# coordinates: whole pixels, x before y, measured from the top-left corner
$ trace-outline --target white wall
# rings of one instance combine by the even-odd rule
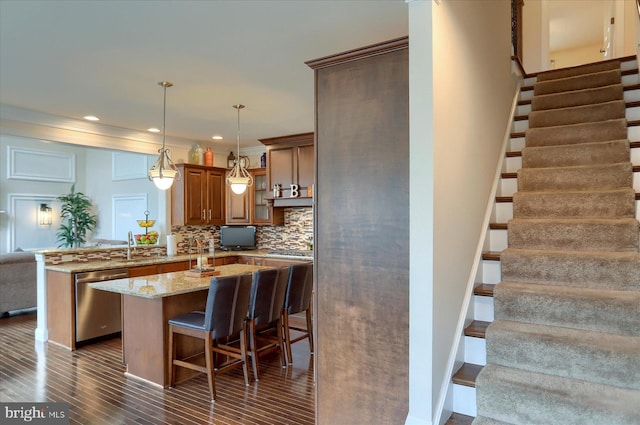
[[[575,66],[587,63],[595,62],[603,60],[603,56],[600,50],[602,47],[602,43],[599,43],[570,49],[552,51],[549,56],[551,65],[549,69],[556,69]]]
[[[97,228],[89,237],[101,239],[111,239],[122,236],[113,234],[112,195],[145,194],[148,201],[147,207],[152,214],[150,218],[157,219],[160,193],[146,177],[145,172],[155,160],[155,156],[141,154],[145,164],[140,165],[142,175],[138,178],[114,181],[112,177],[112,155],[114,151],[40,140],[3,134],[0,138],[0,194],[0,210],[7,212],[0,215],[0,236],[3,242],[0,246],[0,252],[12,251],[18,247],[31,250],[54,248],[58,246],[56,234],[60,224],[60,203],[54,199],[59,195],[69,193],[71,186],[75,183],[77,191],[82,192],[90,198],[99,216]],[[7,178],[8,154],[8,148],[29,149],[40,152],[69,155],[74,158],[75,169],[72,182],[52,182],[44,178],[37,180]],[[38,205],[43,202],[49,204],[53,210],[52,226],[41,226],[36,223]],[[133,212],[136,219],[144,219],[144,210]],[[137,231],[137,223],[133,220],[130,231]]]
[[[410,2],[410,57],[422,56],[422,63],[412,59],[410,65],[411,87],[411,235],[411,307],[419,308],[431,317],[420,317],[411,312],[411,355],[418,354],[415,350],[432,350],[421,359],[416,356],[410,357],[410,412],[407,423],[429,423],[440,420],[438,409],[443,402],[450,378],[445,372],[457,338],[456,328],[465,294],[467,282],[470,278],[496,168],[501,158],[501,147],[508,124],[510,109],[516,85],[511,73],[510,3],[500,0],[427,2],[432,9],[431,14],[424,10],[423,2]],[[428,59],[430,38],[423,27],[432,28],[432,58]],[[430,377],[430,383],[418,382],[415,377]],[[432,65],[432,86],[427,70]],[[416,100],[421,97],[432,98],[432,102]],[[414,268],[425,268],[427,273],[418,271]],[[414,160],[422,161],[419,168]],[[433,267],[431,276],[429,272],[431,262]],[[418,84],[416,78],[425,79]]]

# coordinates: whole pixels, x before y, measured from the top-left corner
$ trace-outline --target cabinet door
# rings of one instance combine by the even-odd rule
[[[222,225],[225,223],[225,177],[223,169],[207,170],[207,199],[206,220],[207,224]]]
[[[314,145],[298,146],[297,157],[297,184],[302,188],[307,188],[313,184],[314,178]]]
[[[271,208],[267,200],[267,186],[266,169],[253,171],[254,181],[251,208],[252,216],[254,224],[271,224]]]
[[[206,174],[203,169],[197,169],[185,168],[184,173],[184,189],[185,193],[184,200],[184,206],[185,224],[205,224],[206,220],[206,209],[207,203],[206,194],[207,196],[206,187],[207,187]]]
[[[229,224],[248,224],[251,222],[250,217],[250,196],[252,187],[249,187],[243,194],[237,194],[230,190],[226,191],[226,198],[227,202],[226,211],[226,222]]]
[[[269,166],[268,184],[269,196],[273,198],[273,184],[280,184],[282,191],[281,197],[289,197],[290,184],[295,183],[294,178],[294,147],[269,147],[267,150],[267,159]]]

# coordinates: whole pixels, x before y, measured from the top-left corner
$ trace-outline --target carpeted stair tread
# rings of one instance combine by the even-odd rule
[[[527,371],[489,364],[483,370],[478,377],[477,387],[484,389],[477,392],[477,411],[478,415],[517,425],[547,425],[552,424],[575,425],[638,425],[638,406],[640,406],[640,392],[621,388]]]
[[[537,74],[536,80],[540,82],[565,78],[574,76],[595,73],[605,71],[620,69],[620,61],[607,61],[605,62],[599,62],[566,68],[544,71]]]
[[[550,188],[560,191],[617,189],[622,188],[628,188],[633,186],[633,168],[630,161],[613,164],[599,164],[563,167],[528,168],[522,167],[517,174],[519,191],[544,191]]]
[[[573,76],[545,81],[539,81],[534,84],[534,96],[543,95],[554,93],[565,92],[603,86],[621,83],[621,69],[613,69],[592,73]]]
[[[513,218],[591,218],[616,217],[620,218],[635,217],[635,192],[633,188],[624,188],[622,189],[582,191],[553,191],[545,192],[541,191],[517,192],[513,194]]]
[[[476,416],[473,421],[471,425],[515,425],[510,423],[496,420],[494,419],[481,416]]]
[[[544,249],[549,250],[594,251],[623,251],[638,252],[640,240],[640,222],[634,218],[621,218],[599,219],[594,218],[578,219],[565,219],[561,218],[547,219],[532,218],[528,219],[516,219],[509,220],[508,227],[508,246],[512,248],[538,250]]]
[[[623,99],[624,93],[624,88],[622,84],[613,84],[606,86],[586,89],[563,93],[557,93],[539,96],[535,96],[531,101],[531,111],[537,111],[564,108],[597,103],[601,103],[610,101]]]
[[[551,127],[554,126],[568,125],[589,122],[597,122],[625,118],[626,108],[625,100],[615,100],[607,102],[595,104],[590,104],[551,110],[533,111],[528,114],[529,128]]]
[[[608,289],[599,289],[516,282],[503,280],[494,289],[494,320],[509,320],[547,325],[552,325],[592,331],[606,332],[632,336],[640,336],[640,291],[624,291]]]
[[[486,331],[487,361],[493,364],[560,376],[630,389],[640,390],[640,337],[631,337],[608,333],[587,331],[555,326],[518,322],[506,320],[495,320]]]
[[[544,250],[507,248],[501,252],[501,276],[504,281],[516,281],[540,284],[565,285],[576,287],[640,291],[640,252],[634,252]]]
[[[627,123],[626,119],[617,119],[600,122],[592,122],[568,125],[536,128],[530,128],[525,131],[525,143],[526,147],[543,146],[567,145],[627,139]]]
[[[568,166],[576,166],[596,164],[609,164],[629,161],[630,153],[630,144],[628,139],[566,145],[530,147],[526,147],[522,149],[522,168],[534,168]]]

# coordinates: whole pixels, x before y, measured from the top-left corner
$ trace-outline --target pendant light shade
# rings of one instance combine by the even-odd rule
[[[239,104],[233,106],[237,111],[237,120],[238,124],[237,137],[237,149],[238,155],[235,160],[233,168],[227,177],[226,182],[230,186],[232,191],[237,194],[241,194],[245,192],[247,187],[253,185],[253,179],[248,171],[241,165],[240,156],[240,110],[244,108],[244,105]]]
[[[169,151],[165,146],[166,130],[165,132],[166,116],[166,89],[172,86],[172,83],[164,81],[157,84],[163,87],[164,92],[163,115],[162,138],[162,148],[158,150],[159,156],[156,162],[148,171],[148,177],[155,185],[159,190],[166,190],[170,188],[175,180],[179,180],[181,176],[180,172],[171,160],[169,156]]]

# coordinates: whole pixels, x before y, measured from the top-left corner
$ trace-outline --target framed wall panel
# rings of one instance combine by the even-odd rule
[[[14,179],[61,182],[73,183],[76,179],[75,160],[75,155],[71,153],[64,153],[29,149],[12,146],[7,146],[7,179]]]

